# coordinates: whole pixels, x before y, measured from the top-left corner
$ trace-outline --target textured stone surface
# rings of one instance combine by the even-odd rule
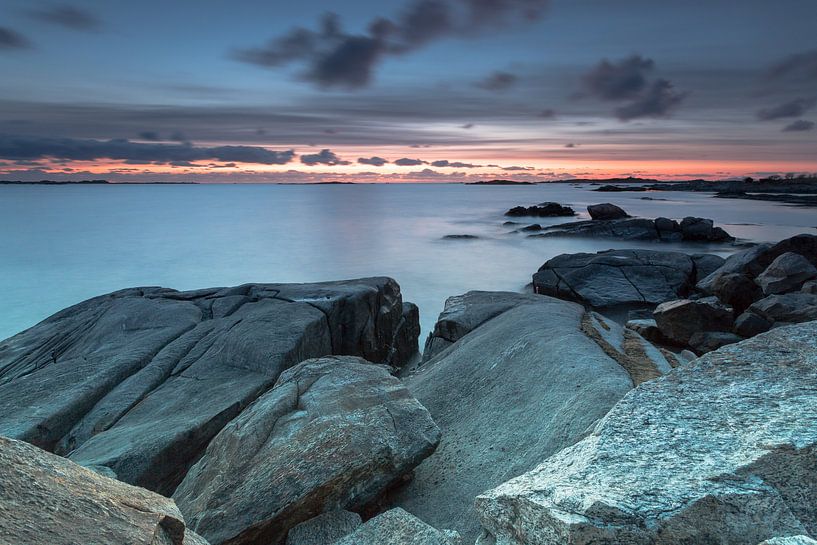
[[[572,300],[598,308],[621,305],[654,304],[686,296],[694,284],[695,274],[695,263],[691,257],[683,253],[646,250],[610,250],[596,253],[562,254],[547,261],[533,277],[534,288],[538,293]]]
[[[626,218],[630,216],[622,209],[618,206],[611,203],[603,203],[601,204],[589,205],[587,208],[589,214],[593,220],[610,220]]]
[[[772,324],[770,321],[752,312],[747,311],[743,313],[736,319],[734,327],[734,332],[739,335],[748,338],[767,331],[771,328]]]
[[[762,289],[750,278],[744,274],[738,273],[722,273],[715,278],[712,287],[712,292],[719,300],[733,308],[736,313],[741,313],[745,310],[753,303],[763,297]]]
[[[721,331],[705,331],[694,333],[690,339],[689,344],[692,349],[698,354],[704,354],[710,352],[727,345],[739,342],[744,339],[734,333]]]
[[[642,240],[672,242],[682,241],[721,242],[733,242],[734,238],[721,228],[712,226],[712,221],[699,218],[685,218],[680,224],[666,218],[659,218],[655,220],[643,218],[595,219],[590,220],[565,223],[547,227],[546,232],[529,236],[536,237],[568,236],[614,238],[625,240]]]
[[[696,300],[684,299],[666,302],[657,306],[653,314],[660,331],[672,342],[682,345],[689,344],[691,337],[698,332],[731,331],[733,326],[733,314],[731,308],[725,306],[713,297]]]
[[[656,321],[651,318],[649,319],[642,319],[628,320],[625,325],[628,329],[633,330],[644,338],[651,342],[664,342],[665,338],[658,327]]]
[[[483,525],[500,545],[631,545],[701,544],[738,545],[757,543],[775,536],[811,534],[817,531],[817,478],[817,322],[780,328],[711,353],[635,389],[619,402],[587,438],[551,457],[534,470],[478,497],[477,506]]]
[[[587,312],[580,305],[543,296],[496,292],[471,292],[451,299],[439,319],[445,323],[455,319],[462,337],[403,379],[411,391],[428,410],[442,431],[442,441],[436,452],[416,468],[414,479],[393,494],[391,505],[401,506],[435,527],[460,531],[466,543],[473,543],[479,530],[473,506],[474,497],[486,489],[533,468],[545,457],[578,440],[632,387],[633,379],[620,362],[629,366],[637,377],[656,376],[670,367],[660,353],[631,331],[628,336],[619,325]]]
[[[102,545],[122,544],[137,545],[207,545],[203,539],[186,529],[183,517],[172,500],[146,490],[101,476],[72,462],[21,441],[0,437],[0,543],[12,545],[48,545],[65,544]]]
[[[770,538],[759,545],[817,545],[817,541],[814,540],[804,535],[799,536],[781,537]]]
[[[327,545],[351,533],[362,524],[361,517],[355,513],[343,510],[335,510],[327,512],[301,523],[290,529],[287,535],[286,545]]]
[[[787,252],[777,257],[754,281],[762,288],[764,295],[779,294],[800,289],[804,282],[812,279],[817,278],[817,268],[801,255],[793,252]]]
[[[763,317],[771,322],[796,323],[813,320],[817,320],[817,295],[799,292],[786,294],[769,296],[753,304],[749,310]]]
[[[571,216],[575,215],[575,211],[570,206],[564,206],[554,202],[546,202],[533,206],[527,207],[519,206],[512,208],[506,212],[505,216],[518,217],[530,216],[537,217],[548,217]]]
[[[802,287],[801,292],[809,294],[817,294],[817,280],[813,280],[805,283]]]
[[[457,533],[437,530],[399,507],[385,512],[368,521],[352,533],[334,543],[334,545],[458,545],[462,544]]]
[[[410,334],[398,334],[405,320],[399,288],[392,279],[376,278],[316,284],[257,284],[183,292],[162,288],[134,288],[91,299],[62,311],[31,328],[0,343],[0,433],[64,454],[83,465],[110,468],[121,480],[169,495],[215,434],[240,411],[271,386],[283,370],[307,358],[334,353],[360,355],[374,361],[396,363],[395,357],[409,350],[396,344],[409,342]]]
[[[224,543],[237,544],[278,543],[292,527],[327,510],[340,509],[357,510],[370,502],[432,452],[439,442],[440,432],[428,413],[387,369],[354,357],[334,356],[304,361],[281,375],[276,385],[226,426],[211,442],[200,461],[192,467],[174,495],[191,528],[215,544]]]

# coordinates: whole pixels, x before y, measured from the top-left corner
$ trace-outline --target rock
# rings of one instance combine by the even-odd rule
[[[659,329],[655,320],[651,318],[649,319],[640,319],[627,321],[625,327],[632,330],[640,335],[647,340],[654,343],[662,343],[666,341],[666,339]]]
[[[686,299],[665,302],[657,306],[654,312],[654,316],[657,324],[662,333],[671,341],[680,345],[688,345],[692,336],[696,333],[703,331],[710,332],[714,331],[731,332],[733,324],[733,316],[732,309],[723,305],[716,298],[712,297],[694,301]]]
[[[336,510],[324,513],[297,525],[290,529],[287,535],[286,545],[327,545],[351,533],[362,524],[361,518],[357,513],[341,510]]]
[[[327,510],[361,508],[370,502],[435,450],[441,434],[428,413],[386,368],[350,356],[332,356],[305,361],[282,373],[275,386],[228,424],[209,444],[202,458],[192,467],[173,495],[191,528],[215,544],[226,543],[232,545],[280,542],[290,528]]]
[[[814,540],[804,535],[798,535],[800,536],[784,537],[777,537],[763,541],[760,545],[817,545],[817,541]]]
[[[536,469],[479,496],[475,503],[485,530],[502,545],[623,544],[752,544],[780,535],[814,534],[817,530],[815,471],[817,462],[817,321],[775,330],[710,353],[630,392],[615,406],[586,439],[550,457]]]
[[[694,279],[694,262],[687,254],[649,250],[610,250],[596,253],[562,254],[547,261],[532,278],[536,293],[572,300],[598,308],[637,304],[652,305],[688,295]]]
[[[681,225],[666,218],[655,220],[640,218],[624,218],[607,220],[597,219],[559,224],[547,227],[544,232],[528,236],[535,237],[555,237],[571,236],[601,238],[613,238],[624,240],[657,241],[672,242],[685,241],[726,242],[735,239],[719,227],[711,227],[712,220],[704,220],[700,218],[685,218],[689,220],[695,220],[686,224],[686,232]]]
[[[698,283],[698,288],[707,293],[712,293],[712,285],[717,274],[727,272],[744,274],[753,279],[763,272],[776,258],[785,253],[790,252],[799,254],[806,258],[811,264],[817,266],[817,236],[808,234],[800,234],[772,245],[768,244],[761,244],[729,256],[721,267]]]
[[[400,508],[394,508],[373,518],[361,526],[354,532],[337,541],[333,545],[461,545],[459,535],[455,532],[446,532],[437,530]]]
[[[506,216],[517,217],[531,216],[540,217],[574,216],[575,212],[571,207],[563,206],[558,203],[552,202],[546,202],[534,206],[526,207],[519,206],[512,208],[505,213]]]
[[[662,355],[634,332],[626,331],[615,323],[585,311],[580,305],[539,295],[495,292],[471,292],[448,300],[435,331],[456,331],[456,340],[404,379],[405,384],[428,410],[442,431],[442,441],[436,452],[415,469],[414,479],[398,490],[385,505],[403,507],[435,527],[459,530],[466,543],[473,543],[480,529],[472,506],[475,495],[533,467],[545,457],[580,438],[632,387],[633,381],[657,376],[670,367]]]
[[[680,226],[677,221],[664,217],[659,217],[654,220],[654,226],[658,231],[668,233],[681,232]]]
[[[257,284],[183,292],[162,288],[134,288],[91,299],[62,311],[0,344],[0,433],[64,455],[83,465],[108,467],[123,481],[169,495],[220,429],[273,384],[282,371],[307,358],[331,354],[360,355],[374,361],[399,365],[412,348],[410,328],[398,334],[406,319],[398,285],[389,278],[368,279],[314,284]]]
[[[692,254],[691,257],[692,258],[696,268],[695,274],[696,278],[694,282],[698,282],[716,270],[724,264],[725,260],[724,258],[713,254]]]
[[[752,312],[743,312],[735,321],[734,329],[733,329],[736,334],[746,338],[754,336],[767,331],[771,328],[772,323],[764,318]]]
[[[692,335],[689,342],[690,347],[694,349],[697,354],[704,354],[710,352],[727,345],[740,342],[743,338],[731,332],[715,331],[699,331]]]
[[[443,236],[443,240],[476,240],[481,238],[475,235],[465,234],[451,234]]]
[[[721,273],[715,279],[712,286],[712,293],[722,302],[732,307],[736,313],[741,313],[745,310],[753,303],[763,297],[763,293],[754,281],[744,274],[738,273]]]
[[[613,185],[607,184],[609,185],[603,185],[593,190],[595,191],[602,192],[643,192],[648,190],[645,187],[641,186],[623,186]]]
[[[172,500],[146,490],[105,477],[65,459],[21,441],[0,437],[0,542],[8,544],[49,545],[66,543],[89,545],[125,544],[142,545],[207,545],[205,541],[186,529],[184,519]]]
[[[814,281],[809,281],[805,283],[802,287],[801,292],[809,294],[817,294],[817,280],[812,280]]]
[[[817,320],[817,295],[797,292],[786,294],[769,296],[753,304],[749,310],[772,322],[796,323],[813,320]]]
[[[543,227],[539,224],[532,224],[527,226],[520,229],[518,230],[521,232],[534,232],[541,231]]]
[[[587,208],[588,212],[593,220],[612,220],[630,217],[623,209],[611,203],[601,203],[603,204],[589,205]]]
[[[812,279],[817,278],[817,268],[801,255],[791,252],[787,252],[777,257],[754,281],[762,288],[764,295],[780,294],[800,289],[804,282]]]
[[[408,302],[402,302],[402,317],[391,343],[391,349],[386,361],[391,364],[402,365],[408,364],[419,357],[419,340],[420,332],[419,309],[416,304]]]

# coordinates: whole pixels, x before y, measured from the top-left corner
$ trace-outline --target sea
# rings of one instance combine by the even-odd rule
[[[710,252],[725,256],[739,249],[729,244],[677,244],[570,238],[530,238],[504,223],[507,208],[552,200],[580,211],[578,219],[587,219],[586,205],[604,202],[616,203],[634,216],[682,218],[689,215],[710,218],[743,242],[772,242],[800,233],[817,234],[816,209],[761,201],[714,198],[711,194],[666,191],[601,193],[591,184],[553,183],[505,186],[450,184],[346,184],[286,185],[264,184],[214,184],[0,185],[0,340],[23,330],[63,308],[93,296],[133,286],[162,286],[183,290],[250,283],[323,281],[387,275],[399,281],[404,299],[419,305],[423,337],[432,329],[447,297],[473,290],[525,291],[537,269],[550,258],[563,253],[592,252],[614,248],[649,248],[697,253]],[[571,218],[531,218],[527,223],[556,224]],[[446,235],[471,235],[478,238],[445,239]]]

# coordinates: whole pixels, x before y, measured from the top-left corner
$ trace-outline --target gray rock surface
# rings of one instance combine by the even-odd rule
[[[712,221],[699,218],[685,218],[680,224],[666,218],[659,218],[655,220],[643,218],[623,218],[621,219],[596,219],[559,224],[547,227],[543,233],[529,235],[533,237],[547,237],[560,236],[606,238],[615,238],[623,240],[657,241],[672,242],[684,241],[717,242],[729,242],[735,239],[721,228],[712,226]]]
[[[407,324],[398,284],[389,278],[375,278],[316,284],[257,284],[183,292],[162,288],[135,288],[97,297],[61,311],[37,325],[0,343],[0,433],[67,456],[83,465],[108,467],[121,480],[170,495],[212,437],[245,407],[271,386],[282,371],[307,358],[335,353],[361,355],[373,361],[395,363],[409,351],[412,326]]]
[[[817,541],[805,535],[798,535],[800,536],[781,537],[777,537],[763,541],[760,545],[817,545]]]
[[[519,206],[512,208],[506,212],[505,216],[518,217],[532,216],[535,217],[547,217],[574,216],[575,212],[571,207],[562,205],[554,202],[545,202],[534,206],[527,207]]]
[[[660,331],[671,341],[680,345],[688,345],[694,333],[716,331],[727,332],[731,331],[733,326],[733,314],[732,309],[722,304],[714,296],[697,300],[682,299],[663,303],[657,306],[653,314]]]
[[[817,278],[817,268],[801,255],[793,252],[786,252],[777,257],[761,274],[756,277],[755,282],[762,288],[764,295],[780,294],[792,291],[799,290],[806,281]]]
[[[786,294],[769,296],[753,304],[749,310],[773,323],[798,323],[817,319],[817,295],[799,292]]]
[[[617,404],[586,439],[554,455],[532,471],[477,497],[477,508],[486,531],[501,545],[631,545],[716,543],[734,545],[753,544],[778,536],[814,534],[817,530],[817,478],[817,321],[777,329],[706,355],[658,379],[640,385]]]
[[[769,330],[772,326],[772,322],[752,312],[747,311],[738,316],[739,317],[735,320],[734,331],[735,333],[743,337],[751,337]]]
[[[805,283],[802,287],[801,292],[809,294],[817,294],[817,280],[813,280]]]
[[[330,544],[351,533],[362,524],[361,517],[356,513],[343,510],[334,510],[319,515],[297,525],[290,529],[287,535],[286,545],[325,545]]]
[[[744,274],[740,273],[722,273],[716,276],[712,285],[712,292],[719,300],[733,308],[736,313],[741,313],[745,310],[753,303],[763,297],[762,289],[750,278]]]
[[[592,220],[612,220],[630,217],[623,209],[618,206],[611,203],[601,203],[603,204],[588,205],[587,210]]]
[[[634,331],[650,342],[660,343],[666,340],[664,336],[659,329],[655,320],[651,318],[649,319],[644,319],[628,320],[625,325],[625,327]]]
[[[472,292],[450,299],[436,330],[457,330],[461,336],[403,380],[442,429],[442,441],[436,452],[416,468],[414,479],[395,492],[388,504],[403,507],[435,527],[459,530],[466,543],[473,543],[479,529],[473,506],[474,497],[486,489],[532,468],[544,458],[581,438],[632,386],[634,379],[623,365],[627,365],[637,380],[656,376],[670,367],[660,353],[633,332],[626,333],[620,326],[588,312],[577,304],[537,295],[495,292]]]
[[[456,532],[448,532],[435,529],[409,513],[399,508],[394,508],[371,519],[361,526],[354,532],[335,542],[334,545],[461,545],[462,542]]]
[[[598,308],[612,307],[622,305],[652,305],[686,296],[694,284],[695,274],[695,263],[691,257],[683,253],[648,250],[610,250],[596,253],[562,254],[547,261],[532,278],[536,293],[572,300]]]
[[[97,545],[127,544],[132,545],[207,545],[206,541],[185,528],[184,519],[172,500],[146,490],[101,476],[68,460],[21,441],[0,437],[0,543],[11,545],[45,545],[68,544]]]
[[[696,277],[695,282],[698,282],[716,270],[724,264],[725,260],[724,258],[718,255],[710,254],[692,254],[690,257],[692,258],[696,269]]]
[[[698,354],[704,354],[718,349],[724,346],[739,342],[744,339],[736,334],[731,332],[717,331],[699,331],[692,335],[689,342],[689,346]]]
[[[281,542],[289,529],[327,510],[363,508],[435,450],[441,434],[428,413],[388,369],[355,357],[332,356],[305,361],[282,373],[275,386],[228,424],[210,443],[201,459],[191,469],[173,496],[191,527],[214,544],[227,543],[232,545]]]

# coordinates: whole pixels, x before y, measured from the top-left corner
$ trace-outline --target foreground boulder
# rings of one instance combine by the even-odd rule
[[[373,518],[361,526],[357,530],[332,544],[328,543],[324,545],[463,545],[460,536],[455,531],[440,531],[430,526],[411,514],[399,508],[395,508]]]
[[[575,212],[571,207],[562,205],[554,202],[545,202],[538,205],[527,207],[519,206],[512,208],[505,213],[506,216],[515,217],[524,217],[526,216],[541,217],[575,216]]]
[[[592,220],[610,220],[626,218],[629,216],[623,209],[611,203],[604,203],[600,204],[590,205],[587,208],[589,214]]]
[[[218,434],[175,492],[174,497],[192,528],[213,543],[249,544],[281,542],[290,528],[325,511],[340,509],[359,509],[370,502],[432,452],[440,441],[440,432],[427,412],[385,367],[371,364],[361,358],[347,357],[327,357],[305,361],[282,374],[275,386],[244,411]]]
[[[63,454],[83,465],[107,468],[124,481],[170,495],[214,435],[256,398],[272,386],[281,372],[305,359],[330,354],[360,355],[371,361],[401,364],[416,340],[415,312],[405,313],[398,285],[388,277],[315,284],[257,284],[183,292],[162,288],[135,288],[97,297],[64,310],[0,344],[0,433]]]
[[[777,257],[755,280],[762,289],[765,295],[781,294],[797,290],[807,281],[817,277],[817,268],[801,255],[793,252],[787,252]]]
[[[799,292],[780,295],[771,295],[753,304],[749,310],[772,323],[798,323],[817,319],[817,295]]]
[[[809,537],[802,535],[798,536],[784,537],[778,537],[767,540],[759,545],[817,545],[817,542]]]
[[[659,352],[635,333],[584,309],[577,304],[539,295],[496,292],[471,292],[448,300],[435,331],[449,331],[448,344],[403,381],[428,410],[442,431],[442,441],[436,452],[416,468],[414,479],[393,494],[390,504],[400,506],[437,528],[451,528],[461,533],[466,543],[473,543],[480,530],[472,500],[485,489],[531,469],[544,458],[581,438],[635,383],[655,377],[671,368]]]
[[[624,305],[653,305],[688,295],[696,280],[696,260],[689,255],[677,252],[666,252],[651,250],[610,250],[596,253],[562,254],[547,261],[532,278],[536,293],[572,300],[597,308],[603,308]]]
[[[587,438],[551,457],[536,469],[478,497],[477,506],[486,533],[504,545],[712,544],[756,544],[776,536],[808,535],[817,532],[817,486],[817,332],[817,321],[775,330],[713,352],[635,389],[618,403]]]
[[[21,441],[0,437],[0,542],[8,544],[49,545],[66,543],[89,545],[127,544],[132,545],[208,545],[203,539],[185,528],[184,519],[172,500],[151,492],[97,474],[72,462]]]
[[[728,332],[732,330],[733,324],[733,309],[722,304],[716,297],[712,297],[696,300],[684,299],[666,302],[657,306],[653,314],[657,325],[663,335],[672,342],[681,345],[688,345],[693,335],[703,332]]]

